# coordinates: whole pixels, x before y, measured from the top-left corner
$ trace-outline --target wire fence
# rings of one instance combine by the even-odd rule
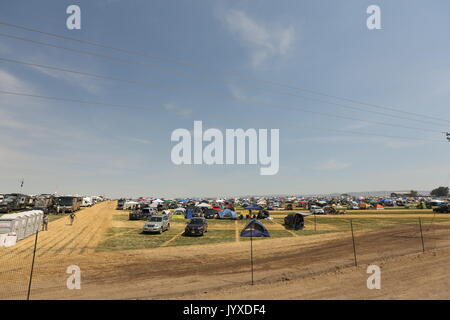
[[[27,240],[29,245],[0,249],[0,299],[109,299],[110,290],[115,292],[115,298],[172,298],[171,291],[190,293],[203,290],[189,285],[192,279],[206,277],[211,280],[209,285],[215,288],[224,288],[252,284],[259,284],[318,275],[323,273],[349,267],[376,263],[388,259],[450,247],[450,219],[429,217],[423,218],[356,218],[323,216],[317,217],[311,216],[306,219],[306,228],[300,231],[292,231],[292,237],[280,237],[270,241],[255,238],[247,243],[242,238],[239,244],[229,244],[231,251],[222,256],[220,251],[208,246],[177,246],[164,255],[143,254],[138,250],[124,250],[122,260],[110,258],[108,254],[99,253],[96,246],[86,246],[81,251],[69,243],[63,248],[56,248],[53,243],[35,238]],[[148,291],[148,297],[141,291],[139,296],[123,291],[123,295],[118,294],[121,284],[151,282],[158,286],[164,286],[168,279],[174,279],[166,290]],[[77,267],[83,273],[81,290],[75,290]],[[119,249],[115,257],[123,254]],[[274,226],[280,223],[273,221]]]

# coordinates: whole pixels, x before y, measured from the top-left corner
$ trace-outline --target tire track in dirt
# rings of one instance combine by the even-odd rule
[[[54,221],[49,224],[49,231],[39,233],[38,238],[37,257],[41,258],[61,255],[64,252],[60,250],[72,241],[75,247],[86,237],[86,233],[90,234],[93,232],[89,226],[93,224],[97,227],[95,229],[98,234],[99,239],[102,235],[102,231],[107,229],[109,225],[104,222],[108,219],[107,217],[112,215],[113,211],[111,210],[114,206],[114,202],[103,202],[89,208],[84,209],[78,212],[74,225],[70,227],[74,231],[78,233],[68,232],[67,220],[64,217]],[[18,242],[14,248],[2,248],[0,251],[0,264],[5,265],[13,256],[15,259],[24,258],[32,253],[34,245],[34,237],[30,237]],[[92,239],[90,244],[95,244]],[[106,220],[101,218],[102,216],[106,217]]]

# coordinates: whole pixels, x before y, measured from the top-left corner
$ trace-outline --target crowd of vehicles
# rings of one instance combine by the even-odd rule
[[[12,193],[10,194],[5,194],[0,196],[0,213],[18,212],[30,209],[43,211],[45,213],[66,213],[78,211],[82,207],[88,207],[105,200],[105,198],[101,196],[82,197],[78,196],[60,196],[52,194],[28,195],[17,193]]]

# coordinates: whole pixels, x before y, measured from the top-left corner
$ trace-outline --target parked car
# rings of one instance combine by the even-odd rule
[[[5,201],[1,201],[3,202],[0,202],[0,213],[9,213],[12,209],[12,208],[9,202]]]
[[[143,230],[144,233],[151,233],[156,232],[160,234],[165,231],[169,230],[170,228],[169,216],[167,215],[163,215],[157,214],[159,215],[153,215],[145,224]]]
[[[216,214],[217,214],[217,211],[213,209],[206,209],[204,215],[205,218],[208,219],[214,219]]]
[[[134,210],[129,213],[129,220],[142,220],[143,215],[141,210]]]
[[[325,214],[324,209],[320,208],[313,208],[315,209],[311,209],[310,212],[314,214]]]
[[[203,217],[193,217],[186,226],[185,229],[184,235],[196,235],[203,236],[206,231],[207,233],[208,229],[208,224],[205,218]]]
[[[442,205],[437,208],[433,209],[434,212],[439,213],[450,213],[450,205]]]
[[[142,216],[141,217],[142,220],[149,220],[152,216],[152,215],[156,213],[156,209],[148,207],[144,207],[146,208],[142,208],[141,211]]]
[[[126,201],[125,199],[119,199],[117,205],[116,210],[122,210],[124,209],[124,205]]]

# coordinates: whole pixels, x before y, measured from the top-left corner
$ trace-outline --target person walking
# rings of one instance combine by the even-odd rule
[[[72,227],[75,217],[76,217],[75,213],[72,212],[69,217],[70,217],[70,224]]]
[[[45,213],[43,217],[42,226],[42,231],[48,231],[48,226],[49,218],[47,213]]]

